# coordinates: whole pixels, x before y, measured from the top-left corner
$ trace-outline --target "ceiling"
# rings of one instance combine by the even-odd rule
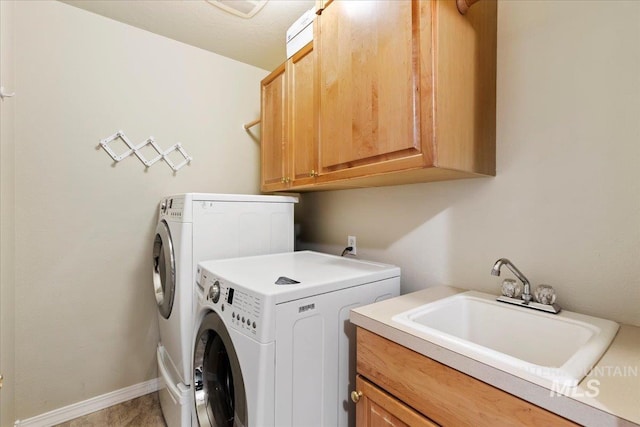
[[[216,7],[203,0],[59,0],[66,3],[133,26],[219,54],[267,70],[272,70],[286,60],[285,40],[286,30],[307,10],[314,6],[315,0],[270,0],[256,15],[249,19],[239,17]]]

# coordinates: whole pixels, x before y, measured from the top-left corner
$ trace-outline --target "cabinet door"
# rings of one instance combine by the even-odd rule
[[[356,427],[438,427],[433,422],[392,396],[386,393],[362,377],[357,375],[356,380],[357,393],[360,393],[356,408]]]
[[[285,174],[287,123],[287,108],[285,70],[285,64],[283,64],[261,81],[261,186],[263,191],[274,191],[286,188],[287,184]]]
[[[324,9],[325,8],[334,0],[316,0],[315,3],[316,14],[321,14]]]
[[[309,184],[314,183],[317,172],[317,129],[315,71],[315,54],[313,50],[313,44],[310,43],[300,51],[295,54],[287,63],[287,76],[290,107],[289,122],[290,131],[289,135],[290,163],[290,173],[293,186]]]
[[[319,80],[320,173],[328,173],[356,167],[379,164],[386,161],[414,156],[415,166],[404,161],[403,168],[422,166],[420,135],[419,53],[420,2],[408,0],[386,0],[362,1],[333,0],[322,12],[317,21],[318,29],[315,46],[318,50]],[[358,175],[385,171],[377,170],[360,171]]]

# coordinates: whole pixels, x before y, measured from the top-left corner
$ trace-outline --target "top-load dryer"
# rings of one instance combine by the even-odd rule
[[[160,392],[160,402],[168,427],[191,425],[191,374],[193,334],[195,319],[195,282],[198,262],[203,260],[288,252],[294,249],[293,205],[298,201],[296,197],[248,195],[189,193],[167,197],[161,200],[153,248],[153,281],[159,315],[160,341],[157,352],[159,373],[165,383]]]

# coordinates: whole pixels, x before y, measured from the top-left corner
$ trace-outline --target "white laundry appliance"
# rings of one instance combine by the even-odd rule
[[[160,401],[165,419],[169,427],[186,427],[192,425],[192,393],[190,389],[192,373],[192,354],[196,304],[195,293],[195,283],[198,262],[203,260],[286,252],[294,250],[294,231],[293,206],[298,201],[296,197],[189,193],[163,198],[160,204],[158,220],[153,247],[153,280],[159,315],[160,342],[157,350],[158,368],[164,384],[160,391]]]
[[[355,328],[349,321],[349,313],[352,308],[399,295],[400,283],[400,269],[393,266],[307,251],[201,262],[197,288],[199,305],[197,322],[199,326],[194,338],[193,365],[194,417],[202,427],[221,426],[266,427],[346,427],[355,423],[355,409],[349,398],[349,391],[355,388]]]

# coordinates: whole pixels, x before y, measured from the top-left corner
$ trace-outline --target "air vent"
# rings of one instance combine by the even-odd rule
[[[209,3],[227,12],[245,19],[251,18],[259,12],[264,6],[268,0],[205,0]]]

